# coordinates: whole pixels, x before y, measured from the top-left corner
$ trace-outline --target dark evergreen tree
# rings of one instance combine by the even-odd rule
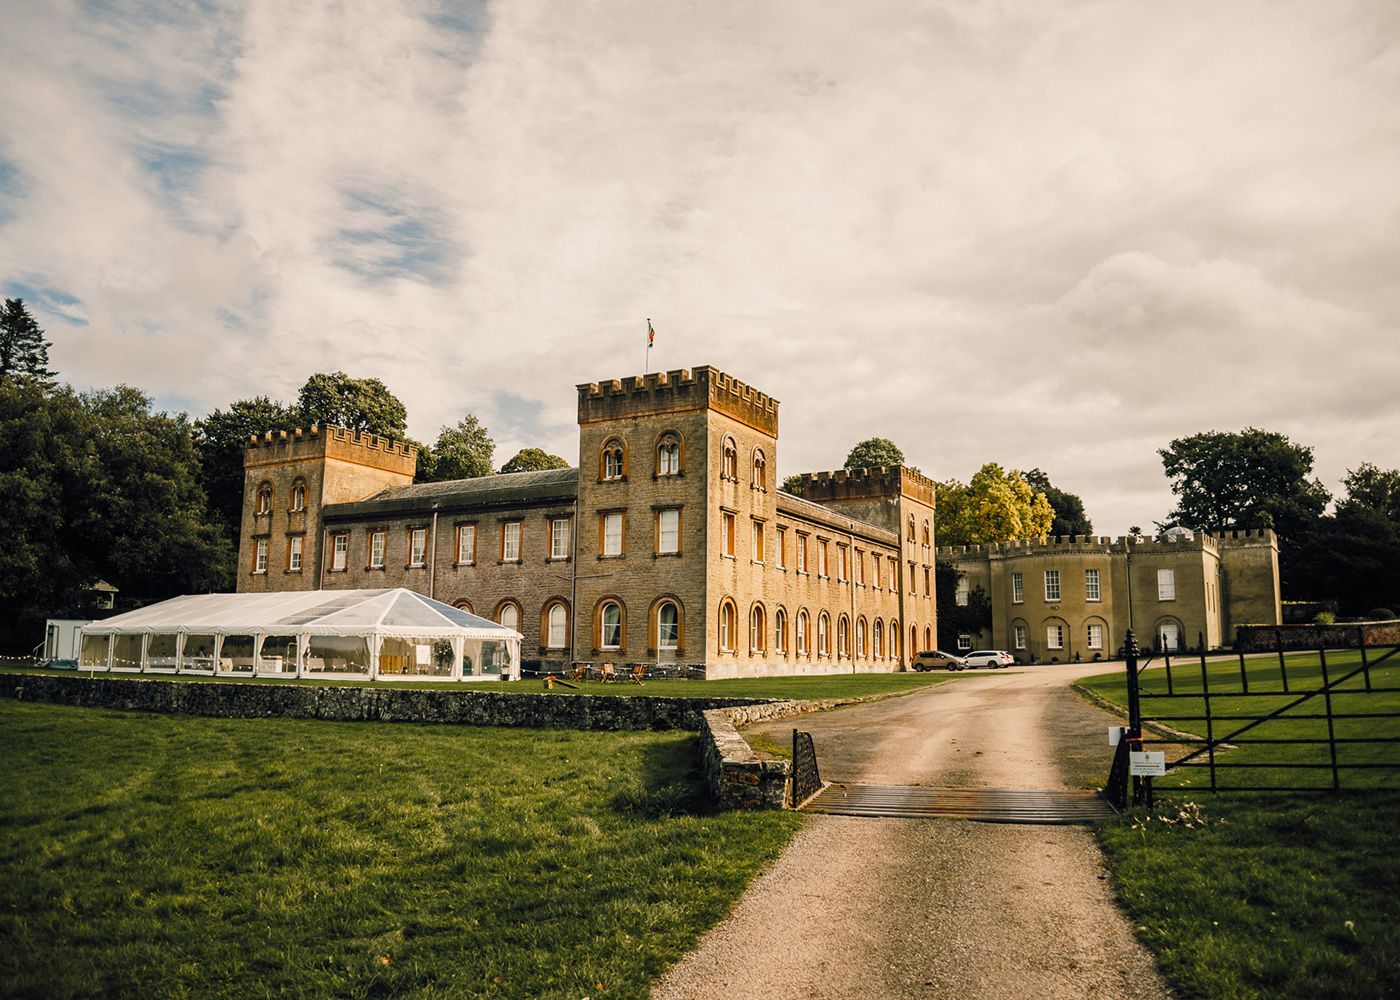
[[[1044,493],[1054,512],[1054,519],[1049,531],[1050,536],[1093,535],[1092,523],[1086,515],[1082,499],[1078,496],[1055,487],[1044,472],[1037,468],[1022,474],[1033,490]]]
[[[44,332],[19,298],[6,298],[0,314],[0,379],[29,378],[46,385],[51,385],[55,373],[48,368],[48,349],[51,344],[44,337]]]
[[[244,496],[244,456],[250,437],[272,431],[294,429],[300,420],[294,409],[263,395],[249,399],[237,401],[222,409],[217,409],[194,423],[195,444],[200,466],[202,483],[211,510],[217,517],[225,536],[236,550],[239,537]],[[229,580],[231,584],[234,566],[229,565]]]

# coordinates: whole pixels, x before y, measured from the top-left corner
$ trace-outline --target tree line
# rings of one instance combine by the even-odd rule
[[[473,413],[442,429],[430,446],[406,437],[407,408],[378,378],[356,379],[342,372],[311,374],[290,403],[263,395],[235,401],[200,418],[157,410],[150,395],[128,385],[82,392],[60,383],[49,366],[49,341],[21,299],[11,298],[0,308],[0,494],[8,498],[8,542],[0,559],[0,650],[26,653],[38,642],[45,617],[88,617],[93,609],[93,583],[108,581],[128,600],[156,601],[179,594],[233,589],[243,500],[243,455],[249,436],[319,423],[405,440],[420,447],[417,481],[471,478],[494,474],[494,442]],[[502,473],[569,466],[564,458],[526,447],[499,468]]]

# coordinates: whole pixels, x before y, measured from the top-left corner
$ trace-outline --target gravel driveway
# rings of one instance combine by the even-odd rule
[[[749,888],[730,915],[662,979],[653,995],[659,998],[775,997],[1138,998],[1169,996],[1151,958],[1114,902],[1093,834],[1085,827],[999,825],[952,820],[877,819],[813,815],[779,860]],[[1113,718],[1079,700],[1067,687],[1072,680],[1107,668],[1065,665],[964,677],[921,693],[802,719],[797,724],[813,734],[824,779],[879,783],[1024,788],[1072,788],[1100,784],[1111,759],[1105,736]],[[755,728],[786,738],[792,722]]]

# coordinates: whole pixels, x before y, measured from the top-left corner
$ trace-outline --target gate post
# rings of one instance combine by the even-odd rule
[[[1139,651],[1133,631],[1128,629],[1123,646],[1128,697],[1129,723],[1127,730],[1121,736],[1114,757],[1105,791],[1106,797],[1119,809],[1126,807],[1128,800],[1128,789],[1132,788],[1134,805],[1142,801],[1142,792],[1139,781],[1130,776],[1129,753],[1135,747],[1140,749],[1141,725],[1137,660]]]
[[[1137,662],[1139,650],[1133,631],[1129,629],[1125,635],[1124,648],[1129,718],[1129,727],[1136,732],[1141,730],[1141,713],[1140,706]]]

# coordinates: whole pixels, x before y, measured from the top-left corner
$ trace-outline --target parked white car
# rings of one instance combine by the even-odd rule
[[[963,662],[970,668],[987,668],[992,669],[1009,667],[1015,663],[1015,659],[1009,652],[1001,650],[983,650],[970,652],[963,656]]]

